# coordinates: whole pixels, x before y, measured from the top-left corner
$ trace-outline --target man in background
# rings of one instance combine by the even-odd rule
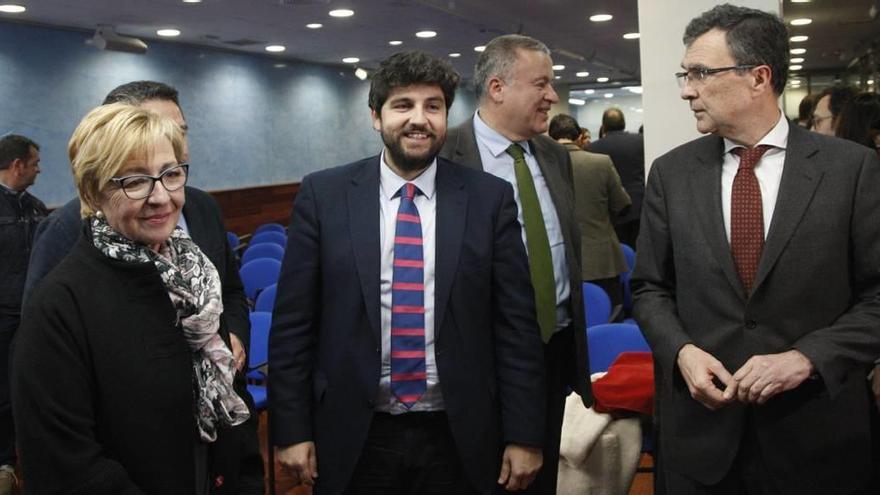
[[[826,89],[818,95],[812,115],[812,130],[821,134],[835,137],[839,118],[847,102],[855,96],[856,92],[854,88],[847,86],[835,86]]]
[[[11,494],[15,484],[14,467],[16,459],[14,440],[14,429],[9,390],[10,345],[20,321],[22,297],[34,233],[37,226],[49,213],[43,202],[27,192],[40,172],[40,160],[39,145],[27,137],[12,134],[0,137],[0,258],[0,339],[0,495]]]

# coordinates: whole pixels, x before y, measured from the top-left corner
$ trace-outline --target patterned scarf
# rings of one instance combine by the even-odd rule
[[[107,257],[127,262],[140,263],[151,262],[156,266],[176,312],[192,355],[192,364],[195,378],[193,382],[195,402],[194,413],[202,441],[210,442],[216,441],[218,422],[231,426],[241,424],[249,418],[249,412],[245,403],[232,388],[235,370],[233,355],[218,333],[220,315],[223,310],[220,279],[216,268],[186,233],[181,228],[175,228],[168,240],[163,243],[158,253],[125,237],[111,228],[105,219],[92,217],[92,243]]]

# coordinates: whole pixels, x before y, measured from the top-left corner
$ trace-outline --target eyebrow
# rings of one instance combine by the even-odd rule
[[[146,169],[146,166],[142,165],[137,165],[130,170],[118,173],[120,177],[126,177],[134,175],[144,175],[151,176]],[[171,161],[173,162],[167,162],[163,164],[160,170],[159,174],[169,169],[179,165],[179,163]]]

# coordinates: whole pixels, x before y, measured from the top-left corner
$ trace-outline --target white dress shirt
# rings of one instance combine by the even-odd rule
[[[391,356],[392,285],[393,273],[394,245],[397,215],[400,203],[400,196],[394,197],[398,190],[407,182],[388,167],[383,151],[380,161],[380,187],[378,192],[380,209],[380,304],[382,352],[379,390],[375,410],[399,415],[409,411],[435,411],[444,409],[435,356],[434,336],[436,225],[436,193],[435,182],[437,166],[436,160],[412,182],[422,193],[415,196],[414,203],[419,213],[422,231],[424,267],[424,287],[427,390],[418,402],[408,411],[391,392]]]
[[[517,143],[523,148],[525,160],[533,178],[540,205],[550,246],[556,289],[557,319],[557,331],[567,327],[571,320],[567,306],[570,296],[570,282],[568,268],[566,263],[565,248],[560,222],[545,179],[538,164],[529,141],[522,141]],[[514,159],[506,151],[509,146],[514,143],[487,125],[476,112],[473,119],[475,135],[484,171],[503,179],[512,184],[515,200],[518,206],[518,219],[522,229],[523,244],[528,247],[522,210],[514,167]]]
[[[761,192],[763,216],[764,234],[765,239],[769,231],[777,199],[782,176],[790,124],[780,111],[780,118],[777,123],[756,145],[769,145],[774,147],[765,152],[754,168]],[[724,143],[721,184],[723,219],[728,242],[730,241],[731,219],[731,201],[733,180],[738,170],[740,158],[730,151],[743,146],[725,138]]]

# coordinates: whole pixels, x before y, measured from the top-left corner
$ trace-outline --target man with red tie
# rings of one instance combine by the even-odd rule
[[[684,36],[686,51],[678,75],[682,97],[691,105],[699,132],[711,134],[674,149],[654,162],[648,179],[634,275],[635,316],[653,350],[656,369],[660,489],[671,494],[866,494],[870,471],[869,398],[864,376],[880,351],[880,194],[880,164],[873,150],[812,133],[790,124],[777,105],[788,73],[788,33],[781,19],[770,13],[726,4],[713,8],[690,22]]]
[[[274,444],[279,447],[279,459],[299,480],[323,494],[491,494],[498,484],[509,490],[525,489],[540,469],[544,419],[543,390],[543,359],[528,266],[511,186],[502,180],[436,157],[446,138],[447,117],[459,78],[448,63],[420,52],[399,53],[382,62],[372,78],[369,99],[374,129],[380,133],[385,147],[380,155],[306,176],[295,201],[269,342],[269,392]]]

